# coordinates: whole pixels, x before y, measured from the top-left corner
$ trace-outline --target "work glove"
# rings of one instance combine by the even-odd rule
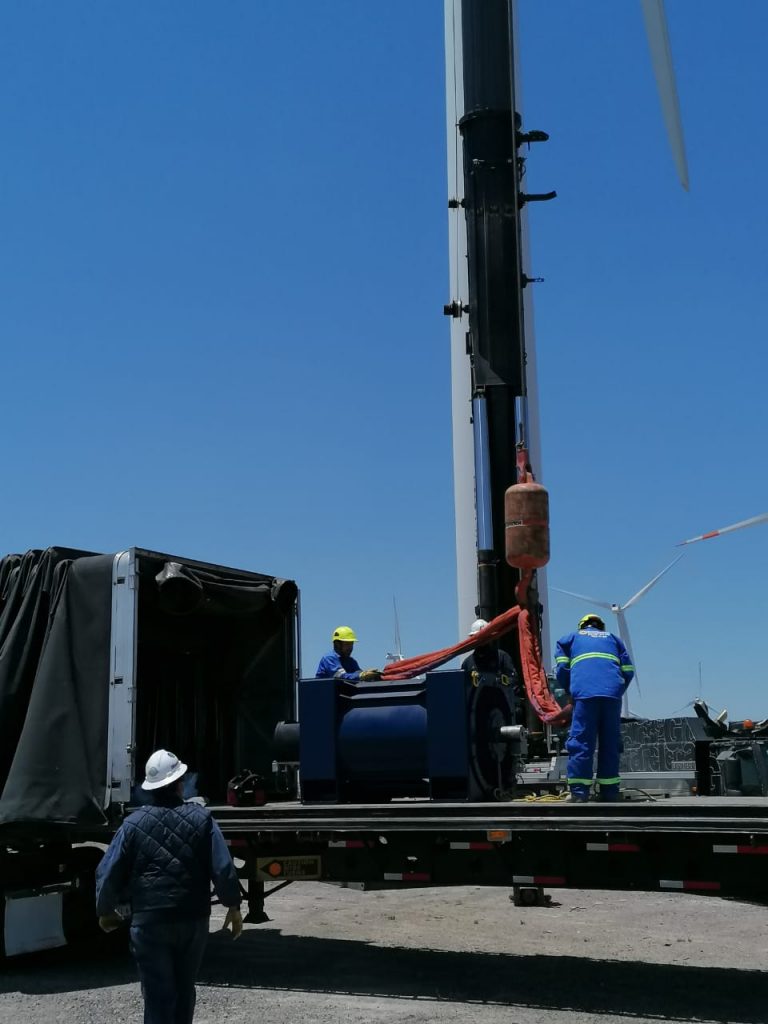
[[[99,916],[98,923],[101,930],[106,933],[110,933],[120,927],[123,922],[123,918],[118,914],[114,912],[106,915]]]
[[[382,676],[381,670],[375,669],[369,669],[360,672],[360,681],[366,682],[367,681],[377,681],[381,680]]]
[[[235,906],[228,908],[222,930],[231,930],[233,940],[238,939],[242,933],[243,927],[243,921],[240,908]]]

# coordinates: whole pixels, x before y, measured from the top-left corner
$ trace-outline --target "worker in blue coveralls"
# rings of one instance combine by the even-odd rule
[[[621,714],[622,698],[634,675],[634,668],[622,639],[606,631],[605,624],[599,615],[591,612],[579,621],[578,630],[563,637],[558,641],[556,653],[556,674],[558,684],[571,695],[573,706],[572,724],[566,745],[568,755],[567,774],[571,800],[575,802],[587,802],[592,787],[594,755],[597,746],[597,779],[600,799],[604,801],[618,801],[620,781],[619,773]]]
[[[357,660],[352,657],[352,650],[357,637],[353,630],[348,626],[339,626],[333,631],[332,638],[333,650],[322,657],[315,674],[315,678],[335,678],[354,682],[361,681],[373,681],[381,679],[382,672],[377,669],[361,670]]]
[[[131,950],[137,964],[144,1001],[144,1024],[191,1024],[195,1006],[195,981],[208,938],[211,903],[211,881],[220,902],[227,910],[224,928],[230,928],[234,939],[241,935],[240,888],[236,870],[218,825],[204,806],[182,800],[182,779],[188,767],[169,751],[159,749],[148,758],[142,789],[151,793],[152,802],[131,813],[119,828],[96,871],[96,907],[101,928],[108,933],[122,922],[115,910],[129,899],[132,907],[130,934]]]

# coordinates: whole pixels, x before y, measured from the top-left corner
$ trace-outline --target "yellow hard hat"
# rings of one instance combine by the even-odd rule
[[[605,629],[605,625],[604,621],[600,615],[596,613],[588,613],[579,620],[578,627],[579,631],[591,622],[595,624],[597,628],[603,630]]]
[[[356,635],[350,627],[346,626],[339,626],[334,631],[332,635],[332,641],[334,642],[338,641],[345,642],[355,642],[357,639]]]

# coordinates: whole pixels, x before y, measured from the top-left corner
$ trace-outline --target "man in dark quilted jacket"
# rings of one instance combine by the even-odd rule
[[[132,903],[131,948],[138,967],[144,1001],[144,1024],[191,1024],[195,1005],[195,981],[207,942],[211,902],[211,882],[222,905],[228,908],[224,928],[229,927],[235,939],[241,934],[240,889],[236,871],[220,830],[208,811],[196,803],[185,803],[182,798],[182,779],[188,767],[167,750],[158,750],[148,759],[143,789],[152,792],[152,803],[130,814],[117,832],[96,872],[96,907],[101,927],[107,932],[116,926],[115,909],[127,900]]]

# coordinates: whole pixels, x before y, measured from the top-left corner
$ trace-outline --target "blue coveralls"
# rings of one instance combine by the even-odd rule
[[[572,798],[587,801],[592,783],[595,747],[598,751],[597,774],[601,800],[615,800],[619,798],[619,775],[621,711],[622,698],[634,675],[634,670],[624,643],[613,634],[590,627],[564,636],[558,641],[556,653],[556,672],[558,684],[571,695],[573,703],[573,719],[566,747],[569,757],[567,769],[568,782]]]
[[[358,682],[360,673],[360,667],[356,660],[350,655],[341,655],[334,650],[321,657],[315,676],[317,678],[339,678]]]
[[[111,913],[129,898],[132,904],[131,949],[137,964],[144,1000],[144,1024],[192,1024],[195,1004],[195,980],[204,952],[209,930],[211,881],[223,907],[239,906],[241,897],[237,874],[220,829],[207,810],[196,804],[185,804],[176,794],[165,794],[153,805],[143,807],[128,816],[114,837],[96,872],[96,908],[100,917]]]

